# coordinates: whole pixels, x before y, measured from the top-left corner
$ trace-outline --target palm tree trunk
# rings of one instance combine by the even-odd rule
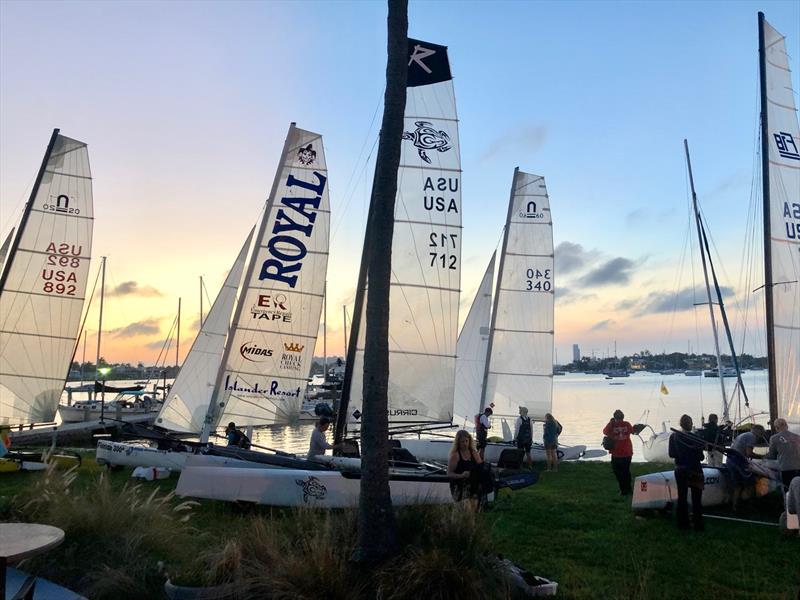
[[[388,441],[389,307],[393,221],[406,99],[408,41],[407,0],[388,0],[388,55],[383,116],[372,197],[373,219],[368,228],[370,255],[368,270],[368,296],[367,300],[361,437],[362,449],[362,472],[358,518],[358,544],[352,558],[358,562],[372,562],[386,557],[396,549],[396,526],[391,501],[388,471],[389,446]]]

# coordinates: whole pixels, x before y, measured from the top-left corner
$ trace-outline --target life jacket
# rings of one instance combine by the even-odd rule
[[[517,436],[517,440],[519,443],[526,444],[531,443],[532,439],[532,429],[530,417],[520,417],[521,421],[520,427]]]

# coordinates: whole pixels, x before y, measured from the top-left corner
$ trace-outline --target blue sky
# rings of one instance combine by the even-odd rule
[[[0,3],[0,225],[3,235],[19,216],[52,128],[90,143],[96,207],[95,255],[108,254],[112,285],[134,280],[161,293],[119,295],[109,306],[109,328],[148,322],[147,335],[110,337],[108,358],[152,360],[152,346],[166,333],[180,294],[188,311],[197,311],[197,275],[205,274],[212,295],[262,207],[289,122],[323,133],[329,165],[334,230],[329,279],[332,336],[340,335],[340,305],[351,302],[372,170],[366,159],[376,139],[385,64],[385,5],[381,2],[5,2]],[[574,341],[601,354],[617,339],[620,354],[641,349],[685,349],[688,341],[710,352],[706,325],[690,309],[673,316],[659,302],[692,284],[688,266],[677,276],[687,224],[687,194],[682,139],[689,137],[698,192],[737,302],[743,301],[741,255],[753,170],[758,111],[756,11],[761,10],[787,40],[797,90],[800,52],[800,3],[787,2],[411,2],[409,35],[449,46],[459,112],[463,170],[463,293],[471,297],[501,231],[514,166],[546,176],[557,242],[580,267],[557,276],[570,294],[557,303],[556,343],[563,359]],[[602,266],[609,277],[598,285],[596,275]]]

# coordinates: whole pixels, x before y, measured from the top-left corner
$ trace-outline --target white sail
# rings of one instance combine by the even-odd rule
[[[516,416],[521,405],[527,407],[531,418],[540,420],[551,410],[552,398],[554,324],[554,262],[552,224],[548,197],[543,177],[515,170],[510,203],[496,287],[489,346],[489,355],[483,406],[495,403],[494,415]]]
[[[198,333],[163,406],[156,420],[159,426],[173,431],[197,433],[201,431],[212,399],[233,311],[253,232],[251,231],[230,270],[210,310]]]
[[[389,332],[389,421],[394,424],[409,423],[449,422],[452,416],[458,323],[461,259],[461,166],[455,98],[446,47],[409,39],[409,64],[405,116],[394,221]],[[348,409],[350,422],[357,421],[361,414],[364,348],[366,329],[366,298],[360,319]]]
[[[80,325],[90,261],[93,221],[92,182],[86,144],[61,135],[55,130],[18,234],[18,243],[5,262],[4,281],[0,296],[0,422],[24,423],[51,421],[54,417],[68,371]]]
[[[263,425],[287,422],[298,414],[317,339],[327,269],[330,215],[326,162],[321,135],[297,128],[291,124],[274,184],[254,244],[217,382],[216,403],[225,405],[216,422],[235,421],[237,425]]]
[[[454,409],[454,423],[461,427],[473,425],[475,414],[479,412],[488,347],[491,309],[492,303],[492,286],[496,253],[493,254],[475,296],[457,341],[457,352]]]
[[[778,417],[786,418],[792,428],[800,432],[800,131],[784,37],[764,20],[767,96],[767,119],[769,131],[762,134],[768,135],[771,241],[773,293],[774,343],[778,407]]]
[[[15,228],[12,227],[11,231],[6,238],[3,244],[0,248],[0,273],[4,266],[6,257],[10,248],[15,232]]]

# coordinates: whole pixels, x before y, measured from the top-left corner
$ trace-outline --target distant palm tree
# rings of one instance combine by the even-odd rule
[[[367,299],[361,436],[362,450],[362,471],[358,517],[358,544],[352,559],[361,562],[380,560],[396,549],[396,525],[392,508],[388,471],[389,445],[388,441],[389,307],[393,222],[406,98],[408,40],[407,0],[388,0],[388,53],[384,109],[371,203],[373,218],[368,228],[368,245],[370,249],[368,269],[369,294]]]

